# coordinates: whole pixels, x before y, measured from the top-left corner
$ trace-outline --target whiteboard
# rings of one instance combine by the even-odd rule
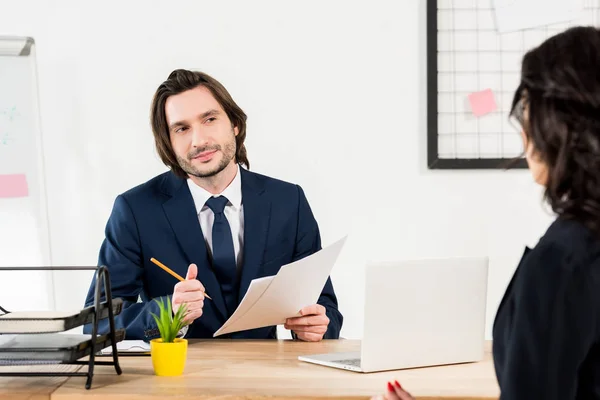
[[[38,90],[34,39],[25,37],[0,37],[0,266],[7,267],[38,266],[51,266],[51,260],[45,187],[43,156],[38,105]],[[11,311],[23,309],[54,309],[53,295],[52,273],[48,271],[32,271],[14,272],[0,271],[0,305]]]
[[[434,169],[485,169],[502,168],[522,153],[522,142],[518,131],[509,122],[508,115],[514,93],[520,81],[521,60],[526,51],[540,44],[546,39],[575,25],[598,25],[600,12],[600,0],[567,0],[580,2],[581,10],[566,21],[540,25],[535,24],[537,17],[514,13],[511,20],[526,19],[532,22],[527,28],[504,32],[499,27],[494,0],[427,0],[428,124],[428,167]],[[482,105],[486,114],[479,114],[474,110],[478,104]],[[527,165],[523,159],[516,165],[524,169]],[[506,2],[518,6],[515,1]]]

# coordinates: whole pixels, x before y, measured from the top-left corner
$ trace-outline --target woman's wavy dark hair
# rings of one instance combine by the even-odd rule
[[[521,83],[514,96],[510,114],[521,122],[524,133],[533,146],[534,152],[548,167],[548,178],[544,197],[558,216],[578,220],[600,235],[600,30],[593,27],[574,27],[550,38],[537,47],[526,53],[522,61]],[[523,109],[527,109],[527,116],[523,116]]]

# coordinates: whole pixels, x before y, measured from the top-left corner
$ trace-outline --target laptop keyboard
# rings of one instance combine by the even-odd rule
[[[360,367],[361,365],[361,359],[359,358],[357,359],[352,359],[336,360],[337,363],[342,363],[340,364],[348,365],[356,367]]]

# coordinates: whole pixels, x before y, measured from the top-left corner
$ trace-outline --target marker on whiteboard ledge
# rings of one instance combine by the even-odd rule
[[[155,264],[174,277],[180,281],[185,281],[185,279],[175,272],[154,258],[149,259]],[[212,298],[205,292],[204,291],[204,296],[209,299],[212,300]]]
[[[472,111],[475,116],[479,117],[495,111],[497,108],[496,102],[492,90],[488,88],[484,90],[472,93],[468,95],[469,103]]]

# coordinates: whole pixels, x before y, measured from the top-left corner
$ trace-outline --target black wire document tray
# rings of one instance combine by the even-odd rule
[[[28,365],[62,363],[71,363],[83,357],[90,355],[92,348],[92,335],[69,334],[52,333],[50,334],[10,335],[0,335],[0,366],[13,365]],[[112,345],[110,335],[100,335],[96,337],[96,346],[103,348]],[[120,329],[115,332],[116,341],[118,342],[124,339],[125,333],[125,329]]]
[[[123,340],[125,336],[125,330],[115,328],[114,316],[120,313],[122,308],[122,299],[112,299],[109,272],[105,265],[99,267],[0,267],[0,273],[4,270],[95,270],[95,287],[94,304],[80,311],[63,313],[27,312],[12,313],[0,307],[0,311],[5,312],[0,323],[0,327],[4,326],[4,331],[14,333],[0,335],[0,376],[24,377],[29,376],[78,376],[87,377],[85,388],[90,390],[95,365],[107,365],[114,366],[116,372],[119,376],[122,372],[119,364],[116,343]],[[46,372],[30,370],[20,371],[11,370],[11,366],[24,365],[39,365],[42,364],[76,364],[89,366],[86,372]],[[61,332],[90,323],[92,334],[82,335],[63,333]],[[96,361],[96,353],[108,346],[112,347],[112,361]],[[108,332],[100,334],[98,333],[100,319],[108,319]],[[60,332],[47,333],[39,333],[39,330],[56,330],[58,327]],[[87,356],[89,360],[83,361],[79,359]]]
[[[70,311],[34,311],[12,312],[0,316],[0,334],[41,333],[53,333],[66,331],[85,324],[92,323],[95,310],[93,305],[80,310]],[[122,309],[122,299],[118,298],[113,300],[113,315],[119,315]],[[99,319],[108,318],[108,309],[103,303],[100,306]],[[0,347],[2,343],[2,339],[0,336]]]

